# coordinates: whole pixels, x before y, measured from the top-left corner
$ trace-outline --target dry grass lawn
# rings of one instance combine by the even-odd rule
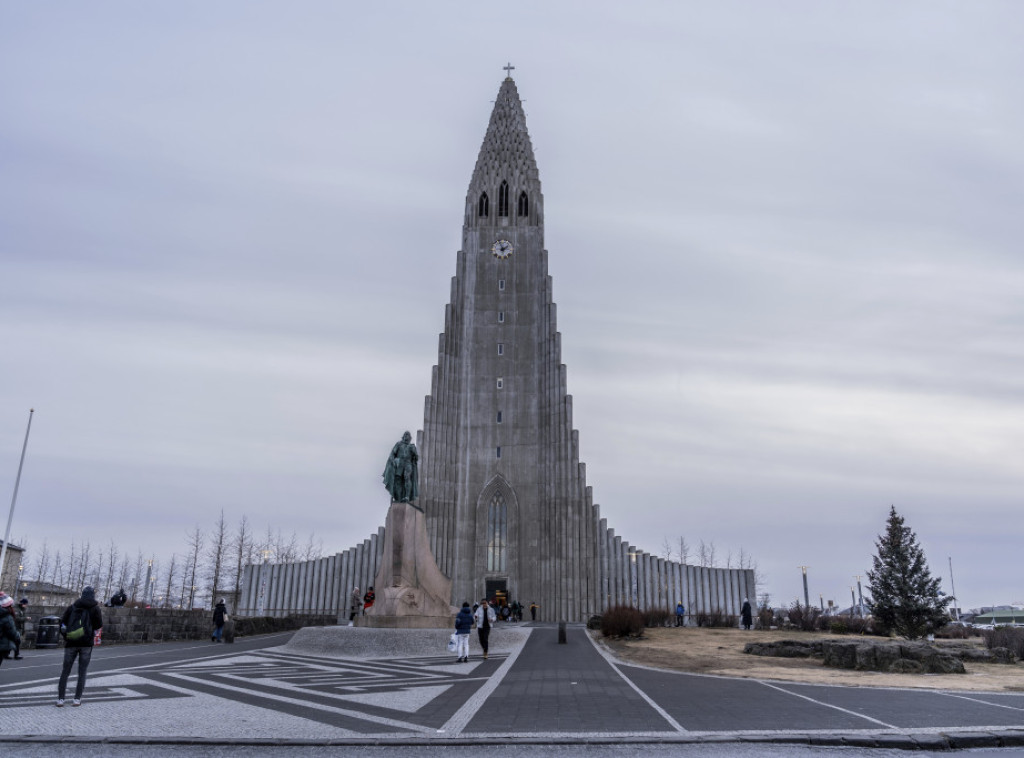
[[[857,636],[785,631],[746,631],[735,629],[675,628],[646,629],[643,638],[626,640],[603,639],[599,632],[591,632],[614,656],[623,661],[663,669],[705,674],[819,684],[1003,692],[1024,692],[1024,663],[1009,665],[964,662],[968,674],[894,674],[825,668],[820,659],[798,659],[766,657],[743,654],[743,647],[747,642],[789,639],[827,639],[856,640]],[[981,639],[972,637],[972,642],[983,648]]]

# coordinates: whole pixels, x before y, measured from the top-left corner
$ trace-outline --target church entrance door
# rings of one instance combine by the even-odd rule
[[[496,606],[500,607],[507,603],[507,579],[487,579],[485,583],[485,595],[489,601],[495,601]]]

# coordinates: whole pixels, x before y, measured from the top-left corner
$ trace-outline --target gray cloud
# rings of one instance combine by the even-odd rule
[[[522,5],[522,14],[450,4],[358,9],[336,4],[178,4],[172,9],[111,2],[83,8],[8,8],[0,35],[0,264],[0,454],[12,485],[28,407],[38,411],[13,533],[33,543],[118,539],[160,556],[181,549],[185,530],[218,514],[323,537],[326,550],[345,549],[382,523],[381,459],[401,430],[420,426],[459,242],[465,190],[506,59],[514,62],[544,183],[547,243],[583,460],[608,523],[638,546],[657,552],[666,534],[716,542],[720,555],[744,549],[758,559],[777,603],[801,592],[798,565],[811,565],[812,591],[843,603],[853,574],[863,574],[891,502],[918,533],[938,574],[952,555],[966,604],[1023,600],[999,557],[1019,542],[1024,440],[1024,272],[1019,253],[1024,121],[1018,83],[1020,9],[1009,3],[826,6],[808,3]]]

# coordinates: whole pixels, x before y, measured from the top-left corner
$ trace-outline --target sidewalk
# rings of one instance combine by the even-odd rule
[[[622,664],[610,658],[581,627],[569,627],[567,644],[559,645],[554,625],[497,626],[489,660],[482,660],[474,643],[470,663],[458,663],[444,651],[445,630],[406,631],[331,627],[297,633],[288,645],[258,649],[184,649],[168,663],[166,650],[160,662],[90,675],[82,708],[54,708],[56,676],[0,686],[4,742],[83,741],[157,744],[350,744],[354,745],[489,744],[497,740],[522,744],[747,742],[925,748],[1024,746],[1024,694],[995,694],[819,686],[675,673]]]

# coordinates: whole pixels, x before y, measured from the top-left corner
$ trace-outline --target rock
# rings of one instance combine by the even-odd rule
[[[773,643],[747,643],[744,647],[744,653],[754,655],[790,658],[808,658],[822,653],[822,644],[818,641],[809,641],[781,640]]]
[[[822,648],[824,660],[824,665],[835,668],[852,669],[857,668],[858,647],[860,647],[860,643],[854,642],[836,642],[827,640],[823,642]]]
[[[892,662],[887,670],[893,673],[925,673],[925,666],[920,662],[916,660],[900,658]]]

